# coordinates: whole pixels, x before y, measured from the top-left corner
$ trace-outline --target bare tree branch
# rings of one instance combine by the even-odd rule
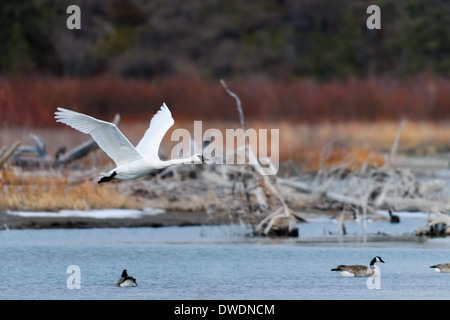
[[[12,156],[19,146],[20,145],[20,141],[16,141],[11,147],[7,148],[2,148],[2,150],[0,152],[0,169],[3,168],[3,167],[8,159]]]

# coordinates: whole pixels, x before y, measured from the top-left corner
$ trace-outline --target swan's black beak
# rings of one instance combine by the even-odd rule
[[[202,154],[200,157],[203,165],[204,163],[205,165],[205,161],[209,159],[206,159]]]

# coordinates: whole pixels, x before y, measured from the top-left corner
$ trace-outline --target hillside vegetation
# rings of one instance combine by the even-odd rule
[[[75,1],[81,10],[81,30],[67,30],[67,8],[74,1],[29,0],[25,1],[3,0],[0,5],[0,40],[4,49],[0,58],[0,72],[7,75],[33,71],[53,75],[83,77],[109,72],[117,76],[149,79],[160,76],[195,75],[204,79],[208,78],[260,76],[281,79],[311,78],[323,80],[346,77],[389,76],[403,76],[414,75],[424,71],[448,76],[450,71],[450,3],[445,0],[386,0],[382,1],[290,0],[263,0],[259,1],[219,0],[209,1],[193,0],[149,1],[145,0]],[[381,30],[369,30],[366,26],[367,15],[366,10],[369,4],[377,4],[381,10]]]

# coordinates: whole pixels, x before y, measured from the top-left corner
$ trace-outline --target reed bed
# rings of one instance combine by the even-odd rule
[[[0,198],[0,207],[9,210],[40,211],[56,211],[64,209],[75,210],[85,210],[109,208],[135,208],[139,207],[139,200],[132,197],[121,195],[117,190],[113,184],[103,186],[99,186],[94,181],[88,180],[73,181],[70,176],[65,173],[59,172],[25,172],[10,169],[0,171],[0,190],[2,190],[2,195]]]

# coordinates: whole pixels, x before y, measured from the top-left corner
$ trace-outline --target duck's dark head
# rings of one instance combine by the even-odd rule
[[[127,277],[128,275],[127,276],[127,271],[125,268],[122,273],[121,277]]]

